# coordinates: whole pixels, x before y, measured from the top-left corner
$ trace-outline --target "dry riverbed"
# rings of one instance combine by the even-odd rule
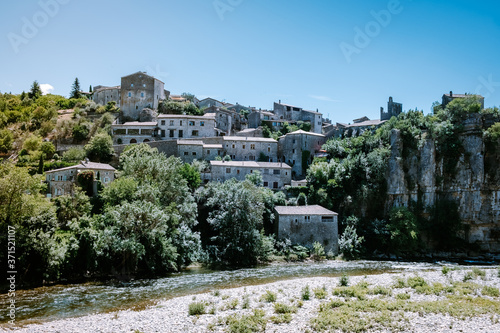
[[[55,321],[12,329],[16,332],[135,332],[288,332],[500,332],[500,271],[495,268],[444,268],[417,273],[402,273],[333,278],[324,277],[288,280],[269,284],[214,291],[209,293],[180,297],[160,302],[156,306],[140,311],[123,311]],[[4,326],[4,331],[11,331]]]

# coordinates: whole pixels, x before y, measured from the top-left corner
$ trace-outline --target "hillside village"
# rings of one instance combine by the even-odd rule
[[[273,104],[273,110],[265,110],[223,102],[210,98],[199,100],[194,96],[189,100],[182,96],[172,95],[165,88],[163,82],[143,72],[138,72],[121,78],[121,85],[112,87],[95,86],[91,97],[94,102],[103,105],[113,101],[120,110],[120,114],[111,126],[115,151],[120,152],[129,144],[140,143],[147,143],[168,155],[179,157],[185,162],[191,163],[194,159],[210,161],[210,168],[203,176],[204,181],[223,181],[230,178],[244,179],[246,174],[258,169],[265,177],[264,186],[274,189],[281,189],[295,181],[304,180],[307,167],[315,157],[326,156],[321,146],[331,137],[355,136],[378,127],[393,116],[399,115],[402,111],[402,104],[395,103],[390,96],[387,111],[381,108],[381,119],[371,120],[366,117],[354,120],[352,124],[332,123],[332,121],[324,118],[322,113],[279,102]],[[193,103],[204,115],[172,114],[164,114],[159,112],[161,101],[172,101],[182,103]],[[263,129],[280,134],[284,126],[295,126],[301,128],[272,139]]]

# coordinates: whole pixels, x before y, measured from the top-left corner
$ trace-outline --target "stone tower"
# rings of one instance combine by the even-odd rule
[[[402,105],[403,104],[394,102],[392,97],[389,97],[387,112],[384,112],[384,110],[381,106],[380,115],[380,119],[383,120],[388,120],[393,116],[397,117],[402,111]]]

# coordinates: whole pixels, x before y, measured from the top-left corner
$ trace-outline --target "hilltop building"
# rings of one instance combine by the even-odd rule
[[[484,109],[484,97],[480,95],[470,94],[454,94],[451,90],[449,94],[444,94],[442,97],[442,108],[445,108],[447,104],[456,99],[460,99],[473,97],[477,97],[479,101],[481,104],[481,109]]]

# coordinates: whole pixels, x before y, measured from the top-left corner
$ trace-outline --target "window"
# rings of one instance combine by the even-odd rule
[[[273,188],[276,189],[278,188],[278,182],[273,182]]]
[[[333,222],[333,217],[331,216],[322,216],[322,222]]]
[[[304,221],[306,222],[310,222],[310,216],[304,216]]]
[[[180,120],[180,126],[182,126],[182,120]]]
[[[188,156],[189,154],[189,152],[184,152],[184,156]]]
[[[131,92],[129,92],[128,95],[128,97],[131,97]]]
[[[173,138],[175,134],[175,130],[169,130],[169,137],[172,138]]]
[[[145,97],[144,96],[144,93],[142,91],[141,93],[141,98]]]
[[[251,150],[255,150],[255,144],[251,144],[250,147]]]
[[[242,147],[242,149],[245,149],[246,147],[247,146],[243,144]]]
[[[249,160],[251,161],[255,161],[255,156],[249,156]]]
[[[293,149],[292,153],[295,154],[295,149]]]
[[[179,138],[182,138],[183,136],[183,130],[179,130]]]
[[[295,144],[296,142],[296,140],[294,138],[292,143]]]
[[[161,130],[161,137],[165,137],[166,135],[166,134],[165,130]]]
[[[235,144],[233,144],[232,146],[233,150],[235,148]]]
[[[166,124],[165,120],[162,120],[161,123],[162,127],[163,126]]]
[[[231,173],[231,168],[226,168],[226,172],[227,174]]]
[[[169,124],[170,126],[174,126],[174,120],[170,120]]]
[[[263,185],[264,187],[268,187],[269,186],[268,182],[264,182]]]
[[[271,152],[271,148],[272,147],[268,146],[268,152]]]
[[[264,169],[263,172],[263,174],[269,174],[269,169]]]
[[[280,170],[279,169],[275,169],[274,171],[273,169],[273,174],[275,175],[279,175],[280,174]]]
[[[195,122],[193,121],[189,121],[189,126],[195,126]]]
[[[104,183],[108,183],[109,182],[109,178],[107,177],[104,178]]]
[[[237,175],[241,174],[240,173],[240,170],[237,170]]]
[[[134,87],[134,84],[132,82],[131,87]]]
[[[207,155],[210,155],[210,150],[207,150]]]
[[[196,152],[192,152],[192,155],[195,156],[196,156]]]
[[[192,132],[192,136],[197,137],[199,135],[198,130],[193,130]]]
[[[204,126],[204,121],[200,121],[200,126]]]

